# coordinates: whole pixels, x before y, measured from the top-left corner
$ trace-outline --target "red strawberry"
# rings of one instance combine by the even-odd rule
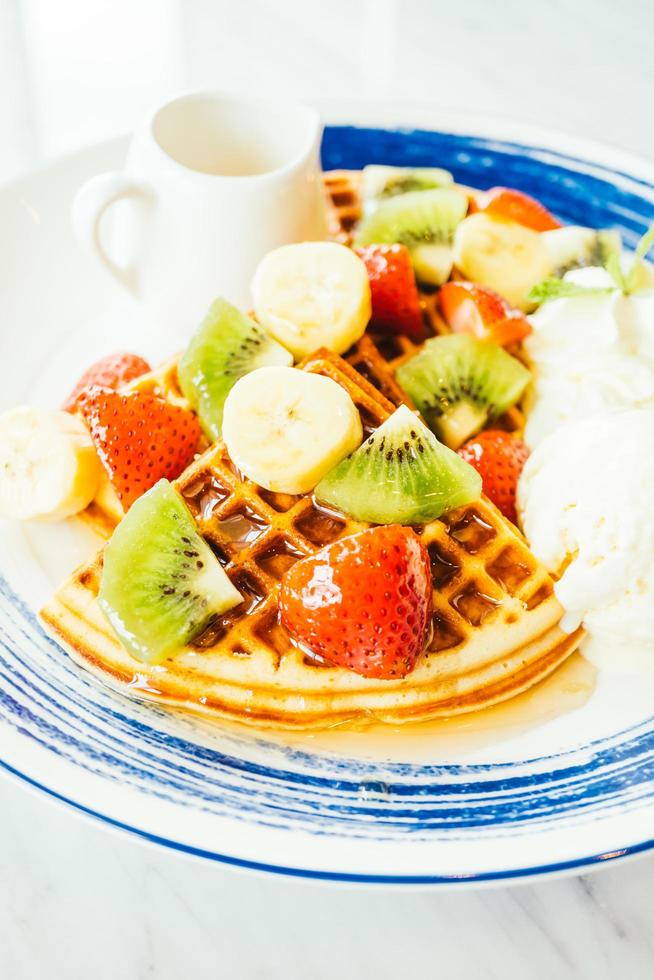
[[[482,478],[483,490],[486,495],[508,519],[517,525],[516,502],[516,493],[518,480],[529,454],[527,446],[518,438],[506,432],[498,430],[487,430],[465,443],[458,451],[461,456],[478,471]]]
[[[489,340],[503,346],[519,342],[531,333],[532,328],[525,315],[519,310],[513,307],[502,297],[488,287],[466,281],[452,281],[443,285],[439,291],[438,298],[440,308],[444,318],[453,332],[469,333],[483,340]]]
[[[398,244],[391,245],[372,245],[355,250],[366,266],[370,282],[372,302],[372,325],[383,331],[402,334],[416,341],[424,339],[426,334],[415,277],[409,252],[405,245]]]
[[[403,677],[412,670],[426,643],[431,608],[432,586],[429,556],[418,536],[410,528],[392,525],[372,528],[335,542],[314,555],[298,561],[287,571],[282,582],[280,605],[282,621],[296,641],[330,663],[347,668],[363,676],[388,679]]]
[[[161,478],[173,479],[180,475],[193,458],[201,436],[201,430],[197,418],[187,410],[170,404],[161,398],[140,392],[121,394],[108,388],[92,386],[80,397],[79,408],[90,430],[97,451],[126,512],[134,501],[149,489]]]
[[[75,412],[78,407],[78,400],[84,390],[94,385],[110,388],[115,390],[132,380],[150,371],[151,367],[145,360],[136,354],[128,353],[117,353],[107,356],[93,363],[83,374],[62,406],[63,411]]]
[[[468,200],[468,215],[474,214],[483,209],[483,192],[469,189],[471,190],[463,190]]]
[[[494,187],[489,190],[483,199],[482,208],[487,214],[511,220],[539,232],[561,228],[561,223],[540,202],[528,195],[515,189],[500,187]]]

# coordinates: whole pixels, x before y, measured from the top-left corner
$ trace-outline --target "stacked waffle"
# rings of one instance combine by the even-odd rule
[[[175,482],[202,534],[245,600],[212,623],[176,657],[154,666],[135,660],[117,640],[98,603],[103,558],[101,553],[64,583],[42,612],[43,621],[74,658],[109,683],[138,697],[259,725],[309,728],[368,718],[397,723],[475,710],[515,695],[548,674],[578,646],[580,634],[565,635],[558,626],[562,613],[549,575],[535,559],[517,529],[485,498],[457,509],[421,529],[421,538],[429,552],[433,581],[433,614],[430,641],[413,671],[403,679],[375,680],[329,664],[294,644],[278,618],[280,579],[296,560],[369,526],[319,507],[311,494],[289,495],[264,490],[237,472],[220,439],[201,454]],[[405,337],[377,338],[367,334],[342,358],[324,349],[302,362],[301,369],[333,379],[347,391],[359,412],[365,434],[376,430],[407,397],[395,381],[394,371],[417,351],[417,344]],[[360,213],[356,174],[326,174],[325,183],[333,204],[333,235],[344,242]],[[130,389],[153,393],[183,407],[188,405],[180,389],[175,360],[131,383]],[[123,512],[108,485],[85,513],[86,518],[108,536]],[[434,334],[447,332],[431,295],[422,295],[423,306]],[[501,421],[506,429],[520,429],[522,417],[515,407]]]

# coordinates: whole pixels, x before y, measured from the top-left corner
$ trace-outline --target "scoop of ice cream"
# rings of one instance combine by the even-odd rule
[[[654,406],[643,408],[601,413],[562,426],[539,443],[526,464],[518,487],[518,507],[524,531],[534,552],[552,573],[561,575],[554,589],[566,612],[563,627],[572,630],[582,621],[589,635],[584,652],[595,662],[621,669],[639,667],[645,664],[654,671],[654,507],[651,500],[654,483]]]
[[[528,417],[524,440],[532,448],[563,422],[587,417],[602,411],[654,404],[654,292],[649,291],[629,296],[622,295],[604,269],[588,268],[567,273],[564,280],[588,287],[598,287],[610,291],[555,300],[543,304],[531,318],[533,333],[524,343],[534,378],[527,406]]]

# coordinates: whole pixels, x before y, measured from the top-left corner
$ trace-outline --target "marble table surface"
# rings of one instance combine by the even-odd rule
[[[151,104],[177,89],[210,86],[257,92],[266,89],[306,99],[393,99],[505,116],[612,143],[654,159],[654,131],[648,119],[654,98],[654,7],[645,0],[553,0],[545,6],[514,0],[445,2],[441,0],[238,0],[0,0],[0,180],[8,179],[56,155],[128,130]],[[0,780],[0,979],[5,980],[177,980],[183,978],[341,980],[440,977],[472,980],[651,978],[654,974],[654,858],[626,861],[585,876],[461,892],[388,893],[266,878],[196,862],[106,830],[5,779]]]

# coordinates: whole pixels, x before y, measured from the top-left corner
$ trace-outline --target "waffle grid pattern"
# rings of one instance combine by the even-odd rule
[[[284,656],[299,656],[307,666],[323,666],[320,661],[296,649],[278,619],[278,592],[283,573],[299,558],[315,553],[326,544],[370,526],[317,507],[311,495],[295,496],[268,492],[240,475],[229,458],[220,441],[195,461],[176,483],[195,518],[201,531],[245,601],[211,624],[193,644],[194,648],[219,650],[233,656],[248,657],[265,649],[276,669]],[[546,571],[537,563],[519,535],[489,502],[484,499],[450,513],[419,531],[430,554],[434,581],[433,632],[426,656],[452,650],[469,641],[472,635],[497,615],[508,623],[515,622],[525,609],[531,610],[552,596],[552,582]],[[392,413],[394,404],[380,393],[390,382],[378,364],[375,386],[358,376],[347,362],[325,349],[304,361],[301,368],[332,378],[347,389],[370,432]],[[87,576],[83,584],[97,593],[99,575]],[[159,384],[150,378],[146,384]]]

